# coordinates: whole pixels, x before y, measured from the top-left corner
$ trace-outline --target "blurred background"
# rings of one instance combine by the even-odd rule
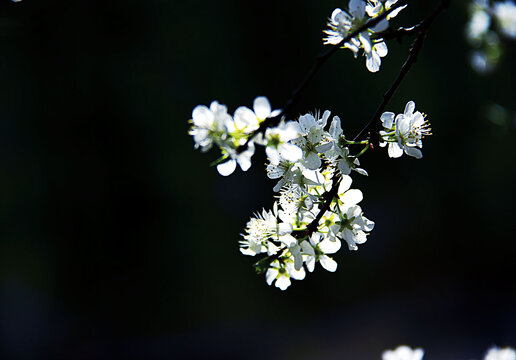
[[[470,67],[464,30],[468,17],[465,1],[455,1],[434,23],[417,62],[387,108],[400,113],[409,99],[428,115],[435,135],[425,139],[424,159],[388,159],[386,151],[368,152],[361,163],[371,176],[353,181],[364,193],[364,215],[376,222],[376,228],[358,252],[342,251],[334,256],[340,266],[335,274],[320,268],[284,292],[265,283],[252,269],[253,258],[239,254],[239,236],[253,212],[272,206],[274,182],[266,178],[263,152],[257,151],[251,171],[222,178],[209,163],[219,157],[215,150],[206,154],[194,150],[188,123],[193,107],[216,100],[227,105],[231,114],[240,105],[251,107],[255,96],[267,95],[274,108],[281,108],[323,48],[322,32],[333,9],[347,6],[347,1],[326,0],[318,1],[79,1],[25,0],[18,3],[3,1],[0,7],[0,359],[380,359],[382,351],[403,344],[425,348],[425,359],[480,359],[490,345],[516,346],[516,226],[514,205],[516,120],[515,45],[505,40],[497,69],[481,76]],[[391,43],[379,74],[368,73],[362,56],[355,60],[350,51],[341,51],[330,59],[303,95],[292,116],[327,109],[340,116],[345,133],[352,136],[369,120],[408,54],[410,38]],[[414,25],[426,16],[438,1],[415,1],[392,22],[393,27]]]

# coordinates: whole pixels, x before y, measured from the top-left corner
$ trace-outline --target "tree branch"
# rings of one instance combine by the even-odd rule
[[[241,145],[237,148],[237,152],[239,153],[247,149],[248,144],[253,138],[259,134],[263,134],[267,128],[277,125],[283,116],[284,116],[290,112],[299,99],[299,95],[307,86],[321,68],[325,62],[347,42],[369,28],[373,27],[390,14],[394,10],[406,4],[410,0],[400,0],[388,10],[376,17],[371,19],[341,40],[340,42],[327,51],[318,56],[314,65],[291,95],[282,110],[278,115],[266,119],[260,124],[259,128],[252,133],[248,138],[245,143]]]
[[[416,38],[411,48],[407,59],[400,70],[394,82],[383,96],[383,99],[373,116],[366,126],[355,136],[354,141],[364,140],[367,134],[370,134],[373,129],[376,125],[387,105],[412,66],[416,63],[418,55],[421,49],[427,33],[430,26],[434,20],[449,4],[450,0],[440,0],[433,12],[417,26],[419,30]],[[379,141],[378,134],[377,132],[373,132],[373,144],[377,145]]]
[[[450,0],[440,0],[433,12],[424,20],[418,26],[418,32],[417,37],[409,51],[409,55],[402,67],[394,82],[384,95],[381,103],[373,116],[366,126],[355,136],[354,141],[364,140],[375,126],[390,100],[406,75],[412,66],[417,60],[417,56],[421,49],[429,28],[433,21],[449,4]],[[332,178],[332,188],[324,194],[324,202],[315,218],[307,227],[303,235],[310,237],[313,232],[317,231],[320,221],[325,212],[329,210],[333,200],[338,194],[338,189],[341,178],[336,170]],[[378,133],[374,131],[375,137],[374,141],[378,142]]]

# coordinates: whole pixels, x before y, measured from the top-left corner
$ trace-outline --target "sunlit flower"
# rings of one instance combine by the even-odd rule
[[[338,251],[341,247],[341,243],[339,240],[333,241],[322,237],[321,233],[317,232],[310,237],[309,241],[306,240],[301,243],[301,247],[303,251],[303,257],[308,270],[313,273],[315,266],[315,262],[320,262],[322,267],[328,271],[335,272],[337,268],[337,263],[330,257],[325,254],[332,254]]]
[[[493,12],[499,26],[500,32],[506,36],[513,38],[516,38],[516,4],[511,1],[507,0],[503,2],[498,2],[494,3],[493,8]]]
[[[247,143],[247,149],[239,153],[235,150],[231,148],[223,148],[227,153],[230,159],[225,162],[217,165],[217,169],[219,173],[224,176],[228,176],[232,174],[236,168],[237,163],[241,167],[242,171],[247,171],[251,166],[251,159],[255,151],[255,144],[251,141]]]
[[[350,0],[348,7],[350,12],[346,12],[338,8],[334,10],[328,23],[330,29],[323,31],[329,36],[323,39],[324,44],[336,45],[342,42],[350,32],[352,32],[367,22],[371,18],[377,17],[392,7],[398,0],[389,0],[384,3],[378,0],[373,0],[366,2],[363,0]],[[344,47],[350,49],[356,57],[360,49],[362,48],[366,57],[366,67],[371,72],[375,72],[379,71],[381,63],[381,58],[386,56],[388,52],[387,45],[380,39],[372,41],[370,37],[370,33],[376,33],[384,31],[388,28],[388,20],[396,16],[407,5],[404,5],[394,10],[386,17],[370,28],[360,33],[342,45]]]
[[[293,262],[287,262],[286,264],[276,260],[271,263],[269,268],[266,273],[266,281],[269,286],[275,281],[275,286],[282,290],[286,290],[291,284],[291,278],[298,280],[304,279],[306,272],[302,266],[299,270],[295,270]]]
[[[311,170],[317,170],[322,164],[319,154],[332,147],[331,144],[320,144],[326,133],[324,128],[330,115],[330,111],[325,111],[321,118],[316,112],[315,118],[313,114],[307,114],[300,116],[297,122],[294,123],[298,126],[298,131],[301,136],[293,141],[294,144],[300,147],[303,151],[304,156],[303,157],[302,162],[305,167]]]
[[[399,114],[395,117],[394,113],[390,112],[384,112],[381,116],[382,123],[385,130],[380,131],[380,135],[384,141],[379,146],[385,146],[388,142],[388,153],[390,158],[397,158],[402,156],[404,151],[408,155],[419,159],[423,156],[419,148],[422,148],[422,138],[427,135],[431,135],[431,131],[430,126],[421,112],[414,112],[415,108],[415,102],[409,101],[406,106],[403,114]]]
[[[196,148],[200,147],[201,151],[205,152],[211,148],[214,142],[223,142],[227,137],[227,128],[232,126],[233,118],[227,113],[227,107],[218,103],[217,101],[213,101],[209,108],[203,105],[196,106],[192,112],[192,119],[191,121],[193,125],[189,132],[194,138]]]
[[[504,348],[492,347],[492,348],[488,350],[487,354],[485,356],[484,360],[516,360],[516,353],[514,349],[508,347]]]
[[[245,255],[249,255],[253,256],[266,251],[269,255],[274,254],[278,251],[278,247],[268,240],[271,239],[281,241],[281,237],[288,235],[294,230],[290,222],[285,222],[283,218],[283,213],[278,208],[278,203],[275,202],[271,211],[262,210],[262,213],[256,213],[255,216],[251,218],[246,227],[246,235],[243,235],[244,240],[240,242],[240,251]]]
[[[286,123],[282,122],[276,127],[268,128],[265,133],[266,153],[269,159],[272,164],[278,164],[282,158],[291,162],[296,162],[302,158],[303,154],[302,150],[297,146],[289,142],[299,136],[297,125],[291,121]]]
[[[382,360],[420,360],[424,357],[424,352],[422,348],[411,349],[410,347],[402,345],[404,346],[400,346],[393,350],[387,350],[383,352],[382,356]]]

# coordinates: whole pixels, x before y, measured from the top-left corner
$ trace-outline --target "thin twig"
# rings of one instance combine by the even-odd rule
[[[245,150],[252,139],[259,134],[263,134],[267,128],[277,125],[282,117],[290,112],[299,99],[299,95],[307,86],[321,68],[326,61],[346,43],[364,31],[376,25],[393,11],[398,8],[406,4],[410,0],[401,0],[395,4],[388,10],[376,17],[371,19],[341,40],[338,44],[335,45],[327,51],[319,55],[314,65],[291,95],[282,110],[278,115],[266,119],[260,124],[259,128],[252,133],[247,139],[245,143],[241,145],[237,148],[237,152],[241,152]]]
[[[353,140],[356,141],[364,140],[367,134],[371,132],[376,125],[387,105],[405,77],[410,69],[415,63],[417,61],[417,57],[420,51],[429,28],[436,16],[448,6],[450,0],[441,0],[430,15],[418,25],[419,29],[416,39],[411,48],[407,59],[400,70],[394,82],[383,96],[383,99],[373,116],[365,127],[357,134]],[[379,139],[377,133],[373,131],[373,145],[377,145]]]
[[[384,95],[382,102],[369,122],[355,137],[352,141],[357,141],[364,140],[377,123],[382,113],[404,78],[412,66],[417,60],[417,56],[422,47],[425,38],[428,31],[429,27],[438,14],[444,10],[448,5],[451,0],[441,0],[430,15],[418,25],[419,28],[417,37],[411,48],[407,59],[403,65],[393,84]],[[332,178],[332,186],[330,190],[324,194],[324,201],[318,214],[307,227],[303,235],[308,237],[317,230],[320,221],[325,212],[329,210],[333,200],[338,194],[338,189],[342,176],[336,171]],[[374,141],[378,142],[378,134],[374,131],[375,137]]]

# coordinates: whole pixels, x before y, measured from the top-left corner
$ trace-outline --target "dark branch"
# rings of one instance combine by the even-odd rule
[[[387,105],[391,99],[410,69],[417,62],[417,57],[420,51],[429,28],[436,16],[448,6],[450,0],[441,0],[431,14],[417,26],[419,30],[416,38],[411,48],[407,59],[403,65],[393,84],[391,86],[383,96],[383,99],[373,116],[365,127],[355,136],[354,141],[364,140],[367,136],[367,135],[372,133],[372,144],[377,145],[379,140],[377,131],[373,131],[376,126],[381,115],[384,111]]]
[[[448,5],[451,0],[441,0],[431,14],[417,26],[418,30],[417,36],[409,52],[409,55],[402,67],[394,82],[389,89],[384,95],[381,103],[373,116],[366,126],[355,136],[354,141],[364,140],[371,131],[376,125],[381,115],[397,89],[412,66],[417,60],[417,56],[421,49],[430,25],[433,21]],[[308,225],[306,230],[303,235],[308,237],[317,230],[320,221],[325,212],[329,210],[333,200],[338,194],[338,189],[341,178],[336,170],[333,176],[332,181],[332,188],[324,194],[324,201],[319,212],[313,221]],[[378,133],[373,131],[374,137],[373,142],[378,143]]]
[[[398,2],[388,10],[376,17],[371,19],[341,40],[340,42],[327,51],[318,56],[316,62],[298,86],[293,92],[281,112],[277,115],[266,119],[260,124],[259,128],[252,133],[244,144],[238,147],[237,152],[241,152],[245,150],[249,142],[256,136],[261,133],[263,134],[267,128],[277,125],[283,116],[284,116],[290,112],[299,99],[299,95],[307,86],[321,68],[326,61],[346,43],[364,31],[376,25],[393,11],[398,8],[406,4],[410,0],[402,0]]]
[[[409,28],[407,28],[401,27],[397,29],[391,29],[378,34],[371,37],[373,39],[380,39],[384,41],[386,41],[394,39],[401,40],[401,38],[405,37],[406,36],[410,36],[418,32],[420,28],[421,24],[421,23]]]

